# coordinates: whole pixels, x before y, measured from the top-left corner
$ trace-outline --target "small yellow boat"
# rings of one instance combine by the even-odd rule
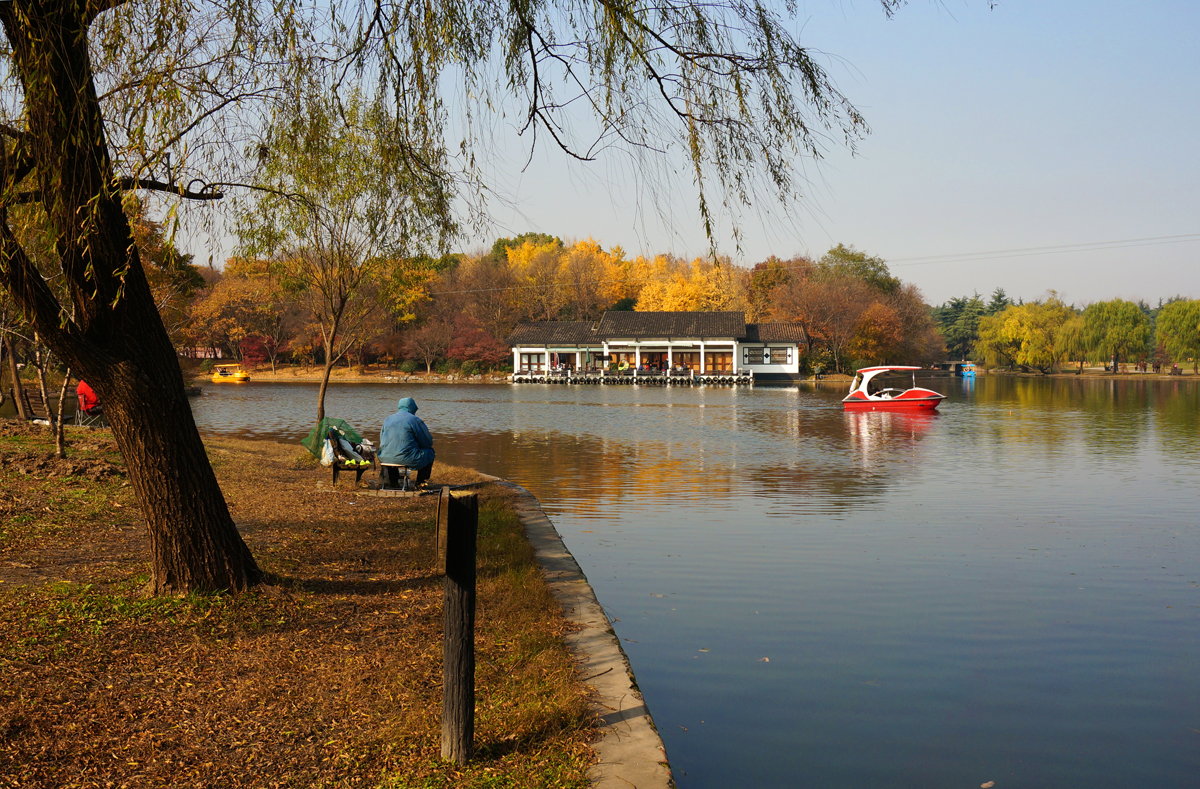
[[[247,382],[251,379],[249,373],[243,370],[239,364],[224,364],[213,366],[213,374],[211,379],[213,383],[238,383]]]

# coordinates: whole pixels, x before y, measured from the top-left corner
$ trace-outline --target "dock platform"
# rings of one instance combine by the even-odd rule
[[[728,386],[752,385],[754,381],[753,371],[721,372],[698,374],[691,372],[685,374],[673,373],[631,371],[617,372],[583,372],[565,371],[561,372],[520,372],[513,375],[513,383],[530,383],[580,385],[709,386],[723,385]]]

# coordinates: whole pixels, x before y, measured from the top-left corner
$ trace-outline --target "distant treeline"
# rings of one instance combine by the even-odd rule
[[[1200,354],[1200,300],[1191,300],[1178,296],[1160,300],[1155,308],[1143,301],[1131,302],[1120,299],[1097,302],[1081,308],[1065,304],[1053,290],[1042,300],[1013,303],[1001,288],[996,290],[986,304],[979,294],[955,298],[933,309],[933,315],[944,337],[948,353],[952,359],[974,359],[988,365],[1046,372],[1056,371],[1069,362],[1107,364],[1116,373],[1120,364],[1145,362],[1149,365],[1191,364],[1195,372]]]
[[[918,289],[892,276],[884,261],[840,244],[818,260],[771,258],[752,267],[739,267],[724,259],[684,259],[669,255],[627,257],[619,247],[605,249],[591,239],[568,244],[554,236],[531,234],[498,240],[488,252],[378,262],[376,275],[356,292],[346,311],[370,316],[344,332],[335,352],[365,363],[376,359],[434,370],[461,366],[469,371],[507,367],[512,356],[504,340],[520,321],[592,321],[608,310],[669,311],[744,311],[749,322],[786,322],[802,324],[808,337],[806,369],[846,370],[858,362],[932,362],[945,355],[942,339]],[[318,297],[305,291],[286,260],[268,262],[232,259],[222,272],[205,271],[206,286],[190,296],[188,318],[178,333],[178,343],[251,361],[271,360],[284,356],[313,365],[325,357]]]
[[[769,259],[747,268],[723,259],[685,259],[669,255],[627,257],[619,246],[607,249],[590,239],[567,244],[557,237],[533,233],[497,240],[490,250],[438,257],[366,256],[349,260],[302,248],[271,258],[232,258],[222,270],[194,265],[190,256],[174,248],[159,225],[134,204],[135,235],[166,325],[181,353],[275,366],[280,360],[304,364],[383,362],[408,369],[481,371],[508,368],[512,355],[504,340],[520,321],[595,321],[607,310],[668,311],[743,311],[749,322],[784,322],[802,325],[808,340],[801,367],[806,370],[847,371],[871,363],[925,364],[950,358],[1047,371],[1070,361],[1149,359],[1164,362],[1200,357],[1200,302],[1172,299],[1153,307],[1116,300],[1075,309],[1052,292],[1042,301],[1015,304],[998,288],[986,302],[976,293],[930,308],[917,288],[893,276],[883,260],[842,244],[818,258]],[[12,308],[0,301],[0,328],[8,357],[44,360],[45,355]]]

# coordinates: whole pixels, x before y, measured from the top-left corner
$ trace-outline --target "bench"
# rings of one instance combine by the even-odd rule
[[[1168,375],[1182,375],[1182,368],[1174,367],[1169,370]]]
[[[340,457],[337,457],[331,467],[332,471],[333,487],[337,485],[339,477],[340,471],[353,471],[355,474],[355,483],[356,487],[361,481],[361,477],[368,468],[373,468],[374,464],[370,463],[363,465],[356,462],[352,464],[348,461]]]

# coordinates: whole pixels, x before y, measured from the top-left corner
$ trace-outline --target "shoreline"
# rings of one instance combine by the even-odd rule
[[[487,373],[474,375],[407,373],[396,371],[369,371],[363,375],[349,370],[342,375],[336,370],[328,383],[384,383],[389,384],[440,383],[471,384],[506,383],[511,381],[512,375],[508,373]],[[322,372],[282,372],[250,371],[250,383],[297,383],[320,384],[322,377]],[[219,385],[223,386],[228,384],[215,384],[207,374],[184,372],[185,384],[191,386]],[[229,385],[237,386],[232,381]]]
[[[578,662],[578,677],[593,691],[592,708],[601,724],[600,739],[590,744],[598,758],[589,771],[589,779],[595,789],[624,789],[629,786],[645,789],[668,789],[674,785],[665,747],[637,684],[629,661],[612,629],[611,624],[585,575],[536,497],[526,489],[508,480],[477,472],[486,479],[513,491],[516,495],[513,507],[525,528],[526,536],[544,573],[545,583],[562,607],[564,616],[578,627],[577,631],[566,634],[563,639]]]
[[[1081,375],[1078,371],[1051,373],[1027,372],[1002,370],[978,371],[977,376],[983,376],[992,375],[1006,377],[1029,378],[1068,379],[1119,380],[1125,381],[1132,380],[1185,380],[1189,381],[1200,380],[1200,376],[1195,375],[1189,370],[1185,370],[1179,375],[1171,375],[1167,373],[1139,372],[1120,372],[1115,374],[1104,371],[1100,368],[1085,368]]]

